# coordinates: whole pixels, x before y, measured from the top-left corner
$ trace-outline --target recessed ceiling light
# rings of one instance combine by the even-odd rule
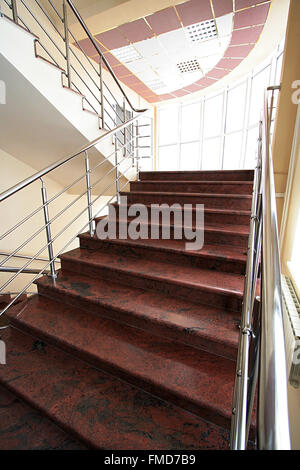
[[[142,57],[139,53],[132,45],[128,45],[117,49],[112,50],[111,53],[119,60],[124,63],[128,63],[142,59]]]
[[[185,61],[176,64],[177,67],[180,73],[182,74],[194,72],[201,70],[201,68],[199,62],[198,63],[197,59],[193,59]]]
[[[218,35],[215,22],[214,19],[211,19],[206,21],[194,24],[191,25],[186,27],[185,30],[189,39],[192,43],[200,43],[217,37]]]

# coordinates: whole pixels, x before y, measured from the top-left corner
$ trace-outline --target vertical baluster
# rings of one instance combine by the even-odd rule
[[[102,56],[100,56],[99,66],[100,78],[100,91],[101,109],[101,115],[102,129],[106,128],[105,127],[105,123],[104,108],[104,103],[103,84],[103,78],[102,74],[103,68],[102,60]]]
[[[123,123],[127,122],[126,121],[126,104],[125,97],[123,97]],[[123,154],[125,158],[127,151],[126,145],[126,141],[127,135],[126,128],[124,128],[124,145]]]
[[[117,138],[116,133],[114,137],[115,152],[115,156],[116,180],[116,192],[117,202],[119,205],[120,201],[120,197],[119,178],[119,170],[118,157]]]
[[[136,127],[136,161],[137,177],[137,181],[140,181],[140,177],[139,162],[139,127],[138,122],[137,120]]]
[[[15,0],[11,0],[12,13],[13,17],[13,21],[16,23],[18,23],[18,19],[17,6],[17,1]]]
[[[90,236],[93,237],[95,232],[94,229],[94,225],[92,209],[91,191],[90,174],[90,168],[88,152],[87,150],[85,153],[85,164],[86,176],[87,196],[88,208],[89,228]]]
[[[55,269],[55,265],[53,251],[52,235],[51,234],[50,222],[48,206],[47,193],[45,185],[43,180],[41,177],[42,186],[41,190],[42,196],[42,201],[43,205],[44,215],[46,234],[48,246],[48,253],[49,257],[50,265],[51,276],[54,281],[57,277]]]
[[[66,71],[68,82],[68,86],[70,89],[72,84],[71,77],[70,54],[69,37],[68,21],[68,17],[67,6],[65,0],[63,0],[63,12],[64,32],[65,39],[66,57]]]

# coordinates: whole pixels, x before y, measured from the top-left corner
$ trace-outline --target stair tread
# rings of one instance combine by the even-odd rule
[[[77,442],[39,412],[18,399],[15,395],[11,394],[6,388],[0,386],[0,424],[1,450],[86,450],[87,448],[82,444]]]
[[[71,297],[72,305],[83,300],[91,307],[96,306],[102,307],[105,315],[106,309],[113,309],[117,314],[124,313],[129,316],[145,321],[158,327],[159,335],[164,336],[162,327],[166,327],[168,332],[174,330],[182,334],[186,334],[186,343],[192,337],[201,338],[214,344],[226,344],[236,351],[238,344],[238,331],[237,326],[240,314],[209,306],[197,305],[188,301],[171,297],[157,291],[148,291],[123,285],[100,279],[96,279],[77,274],[65,272],[60,272],[55,283],[49,278],[45,276],[36,281],[36,285],[44,287],[43,293],[48,288],[53,297],[58,292],[65,296],[66,304]],[[123,321],[116,315],[117,321]]]
[[[230,209],[220,208],[205,208],[205,213],[218,214],[238,215],[242,215],[249,216],[250,219],[251,211],[240,209],[237,210],[229,208]],[[144,204],[147,209],[151,208],[151,204],[148,203]],[[193,212],[197,210],[194,206],[193,208],[189,209],[189,208],[185,210],[192,210]],[[119,204],[115,203],[111,204],[116,207],[119,206]],[[123,193],[124,195],[128,195],[130,193]],[[120,205],[122,208],[122,203]]]
[[[12,391],[45,413],[54,421],[93,448],[112,449],[199,449],[228,448],[229,433],[223,429],[153,396],[104,372],[97,370],[81,361],[49,345],[41,350],[35,347],[34,338],[12,328],[6,339],[7,349],[7,366],[0,369],[0,381]]]
[[[137,274],[143,277],[158,279],[162,281],[170,281],[176,284],[196,287],[224,294],[233,295],[242,298],[243,293],[244,279],[243,275],[229,273],[189,266],[181,266],[177,271],[174,264],[163,262],[153,261],[146,259],[134,258],[127,257],[117,254],[111,252],[107,253],[103,251],[95,251],[77,248],[59,257],[63,260],[69,260],[79,263],[87,263],[93,266],[109,267],[111,269],[123,271],[130,273]]]
[[[237,234],[242,235],[249,236],[249,226],[245,225],[229,224],[231,225],[225,224],[217,224],[205,223],[204,226],[205,232],[220,232],[228,234]],[[108,219],[108,215],[106,216],[101,216],[95,218],[96,223],[104,218]],[[158,225],[160,226],[165,225],[160,222],[159,224],[151,224],[151,219],[144,224],[151,225]],[[196,225],[194,224],[191,226],[183,223],[183,228],[186,227],[190,228],[195,229]],[[116,220],[124,223],[125,220],[116,216]],[[176,224],[172,223],[171,222],[170,227],[176,227]],[[131,220],[128,216],[127,222],[129,223]],[[249,220],[250,222],[250,215]],[[156,241],[158,240],[153,240]]]
[[[128,192],[120,192],[121,197],[122,196],[135,195],[154,195],[152,194],[159,195],[164,195],[169,196],[169,195],[181,197],[184,196],[196,198],[194,197],[202,197],[221,198],[228,199],[226,198],[244,199],[251,200],[253,195],[233,194],[208,193],[198,193],[178,192],[156,191],[155,192],[151,191],[130,191],[130,193]]]
[[[23,307],[20,315],[20,308],[15,308],[9,318],[16,316],[16,325],[36,337],[55,345],[74,355],[76,352],[90,364],[148,390],[152,392],[158,390],[171,401],[175,399],[182,407],[189,406],[201,414],[205,412],[213,415],[215,419],[230,419],[231,411],[232,392],[235,373],[235,362],[222,357],[161,338],[140,330],[121,324],[109,319],[92,315],[85,311],[59,303],[51,299],[36,296]]]
[[[185,248],[186,240],[166,240],[160,239],[156,240],[152,239],[140,239],[136,240],[126,239],[118,239],[112,239],[102,240],[100,242],[132,246],[141,246],[154,249],[166,251],[183,253],[187,256],[206,257],[217,257],[223,259],[232,259],[246,262],[247,256],[245,252],[242,248],[234,246],[211,244],[212,245],[205,244],[201,250],[191,250],[187,251]],[[79,235],[79,238],[91,239],[90,234],[87,232]],[[97,235],[94,235],[93,239],[97,241],[98,240]]]

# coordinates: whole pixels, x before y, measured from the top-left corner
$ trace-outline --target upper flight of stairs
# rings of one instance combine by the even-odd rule
[[[220,172],[157,172],[141,173],[141,182],[131,183],[131,192],[125,193],[130,203],[205,203],[205,243],[201,251],[185,251],[185,240],[100,240],[87,234],[79,235],[80,247],[61,256],[61,269],[56,282],[45,276],[37,281],[39,295],[9,310],[8,314],[12,327],[1,334],[7,345],[7,366],[0,366],[0,383],[13,394],[71,436],[83,446],[108,449],[228,449],[232,399],[246,261],[253,179],[253,171],[224,171]],[[123,209],[114,204],[118,215]],[[195,219],[195,206],[192,210]]]

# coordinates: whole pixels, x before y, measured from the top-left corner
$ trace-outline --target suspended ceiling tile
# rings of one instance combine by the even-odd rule
[[[235,10],[237,11],[241,9],[250,7],[258,4],[265,3],[266,0],[236,0],[235,5]]]
[[[191,84],[193,85],[185,86],[185,90],[186,90],[192,93],[195,92],[199,91],[201,90],[201,86],[199,86],[196,84]]]
[[[123,37],[118,28],[115,28],[115,29],[99,34],[95,36],[97,40],[101,42],[108,50],[117,49],[124,46],[128,45],[128,43],[127,39]]]
[[[181,97],[186,95],[190,93],[184,89],[180,89],[178,90],[172,91],[172,94],[176,96],[177,97]]]
[[[235,14],[234,25],[234,29],[242,28],[254,25],[264,24],[267,18],[268,13],[269,9],[269,4],[264,4],[259,6],[238,12]]]
[[[227,36],[231,34],[233,29],[233,20],[234,16],[232,13],[223,16],[216,19],[217,26],[219,37],[224,38],[222,37]]]
[[[144,58],[150,58],[155,55],[163,52],[163,49],[160,43],[156,37],[143,41],[137,43],[136,42],[134,46]]]
[[[199,86],[207,87],[215,83],[215,80],[211,79],[207,77],[205,77],[201,79],[196,82],[196,84],[201,85]]]
[[[110,52],[105,54],[104,55],[104,56],[108,62],[111,66],[112,67],[113,67],[117,66],[121,64],[119,60],[112,54]]]
[[[217,17],[225,15],[233,12],[233,0],[213,0],[213,5],[216,18]]]
[[[176,30],[159,36],[158,41],[165,49],[169,54],[173,53],[177,55],[178,51],[185,51],[185,54],[189,48],[189,43],[184,32],[182,28]]]
[[[158,35],[174,30],[181,28],[181,25],[175,11],[173,7],[156,12],[152,15],[151,15],[146,18],[151,27],[157,36]]]
[[[159,96],[161,100],[165,100],[174,99],[175,97],[175,95],[169,94],[162,94],[164,95],[159,95]]]
[[[161,101],[159,97],[155,95],[155,96],[147,98],[149,97],[146,98],[146,99],[148,102],[153,103],[160,101]]]
[[[224,58],[233,58],[237,57],[238,58],[242,58],[246,57],[250,53],[254,46],[253,43],[252,45],[238,46],[230,46],[227,50],[225,54]]]
[[[138,73],[142,72],[148,69],[149,67],[149,63],[148,61],[144,59],[140,59],[133,62],[128,63],[127,66],[131,72],[135,74]]]
[[[90,57],[91,57],[97,54],[97,51],[90,40],[88,38],[78,41],[78,42],[85,53]],[[104,52],[108,50],[99,44],[98,44],[101,51],[102,52]],[[80,47],[75,43],[74,45],[80,50]]]
[[[184,26],[187,26],[196,23],[208,20],[213,18],[211,7],[209,0],[191,0],[187,2],[176,6],[176,8]]]
[[[263,26],[257,26],[249,28],[240,30],[233,31],[230,45],[243,45],[253,43],[255,43],[258,39],[263,29]]]
[[[153,33],[143,18],[138,20],[134,21],[121,26],[119,28],[122,34],[132,43],[133,43],[141,41],[152,38],[153,37]]]
[[[218,80],[222,78],[228,74],[228,71],[226,70],[216,69],[216,68],[212,70],[208,73],[209,78],[217,79]]]
[[[228,70],[232,70],[244,60],[242,59],[232,59],[224,58],[215,66],[218,68],[223,68]]]
[[[133,75],[128,75],[130,76],[123,77],[122,80],[123,83],[128,86],[133,87],[140,85],[141,82],[140,81],[137,77]]]
[[[117,77],[121,78],[128,75],[132,75],[129,69],[122,65],[121,65],[114,68],[114,71],[117,76]]]

